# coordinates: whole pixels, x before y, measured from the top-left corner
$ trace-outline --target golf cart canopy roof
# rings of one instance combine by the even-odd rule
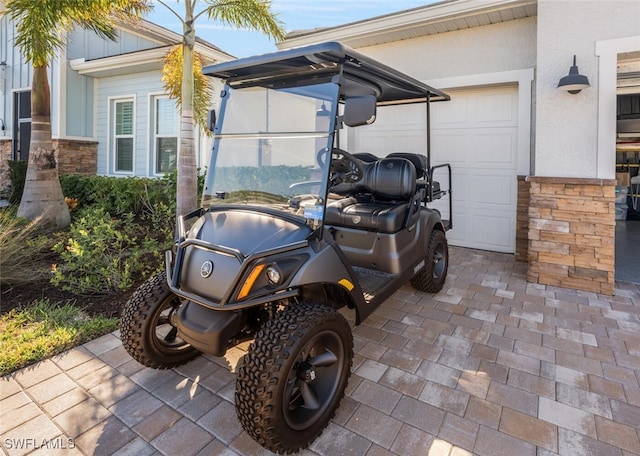
[[[224,79],[230,86],[255,85],[274,87],[281,81],[304,80],[322,82],[340,74],[341,98],[375,94],[378,104],[399,104],[432,101],[444,101],[450,99],[449,95],[400,72],[337,42],[327,42],[319,44],[296,48],[210,65],[203,69],[203,74]]]

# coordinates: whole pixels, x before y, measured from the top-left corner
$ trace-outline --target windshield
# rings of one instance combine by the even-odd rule
[[[282,210],[314,220],[322,220],[326,192],[327,152],[331,145],[330,133],[333,127],[338,86],[332,83],[272,89],[257,87],[234,89],[227,86],[223,94],[220,116],[215,131],[213,147],[203,197],[203,205],[205,209],[217,204],[241,204],[267,206],[273,209]]]

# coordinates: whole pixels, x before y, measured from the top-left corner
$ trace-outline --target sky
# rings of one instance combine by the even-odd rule
[[[434,0],[318,0],[272,0],[272,10],[285,25],[286,32],[297,30],[335,26],[425,5],[434,2]],[[245,57],[277,50],[274,41],[259,33],[225,28],[221,24],[211,22],[204,14],[196,22],[196,34],[228,53],[237,57]],[[181,33],[183,29],[178,19],[162,5],[155,2],[154,12],[147,16],[148,20],[176,32]],[[165,0],[166,3],[182,16],[184,15],[184,1]],[[199,0],[199,11],[205,3]]]

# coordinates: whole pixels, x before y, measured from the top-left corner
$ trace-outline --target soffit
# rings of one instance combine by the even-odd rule
[[[78,74],[99,78],[138,73],[149,71],[159,71],[163,66],[165,56],[172,46],[164,46],[150,49],[96,59],[86,60],[84,58],[72,60],[69,62],[72,69],[78,72]],[[196,43],[196,51],[202,55],[207,63],[227,61],[231,59],[230,55],[216,49]]]
[[[280,49],[327,41],[337,40],[353,48],[358,48],[471,28],[510,21],[537,15],[537,0],[450,0],[338,26],[308,31],[296,31],[289,33],[284,41],[277,44]]]

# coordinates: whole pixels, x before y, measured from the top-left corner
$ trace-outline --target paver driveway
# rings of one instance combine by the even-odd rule
[[[435,296],[404,287],[354,331],[356,354],[347,394],[334,420],[304,454],[313,455],[525,455],[640,455],[640,287],[618,282],[615,297],[529,284],[525,280],[526,264],[514,262],[513,256],[452,247],[450,270],[444,290]],[[230,350],[227,359],[201,357],[183,367],[163,372],[144,368],[127,356],[115,332],[0,380],[0,442],[6,454],[86,454],[245,455],[268,454],[243,432],[233,410],[234,374],[229,370],[243,354],[239,349]]]

